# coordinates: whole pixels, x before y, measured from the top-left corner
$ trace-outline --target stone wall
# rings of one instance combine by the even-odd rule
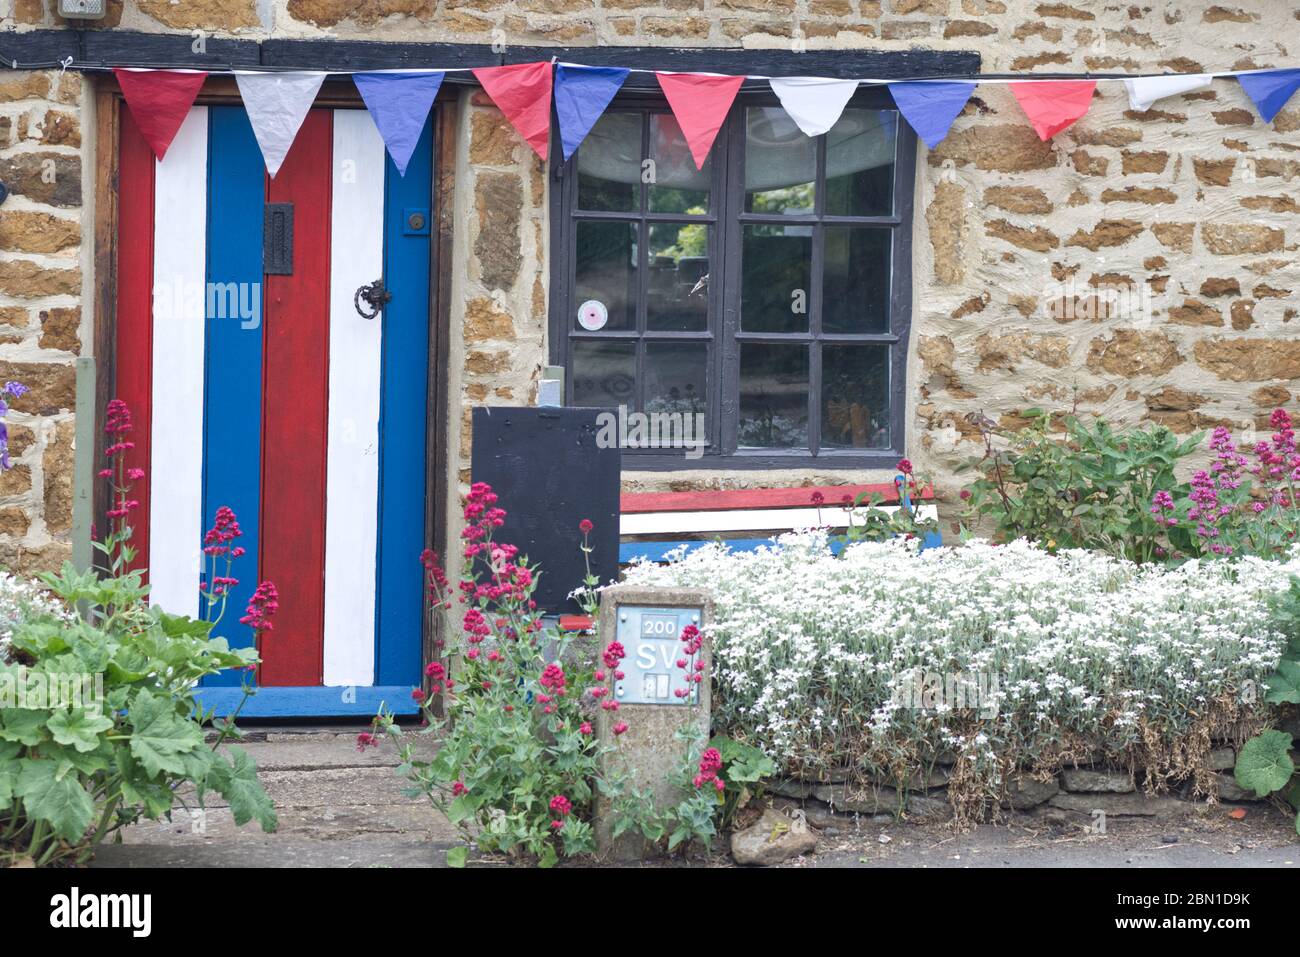
[[[0,565],[25,572],[59,565],[70,554],[76,357],[81,351],[83,289],[89,281],[87,268],[93,230],[83,199],[90,189],[83,185],[83,156],[91,155],[82,133],[88,127],[82,115],[83,81],[79,74],[53,72],[0,72],[0,181],[8,185],[10,196],[0,209],[0,384],[14,379],[33,390],[14,403],[7,417],[12,468],[0,473]]]
[[[951,504],[959,483],[956,466],[980,450],[973,411],[1013,425],[1030,405],[1097,412],[1120,421],[1158,420],[1183,433],[1217,423],[1248,427],[1300,390],[1300,342],[1290,333],[1297,314],[1296,216],[1300,211],[1300,104],[1265,126],[1235,83],[1219,80],[1210,91],[1168,99],[1145,113],[1131,112],[1121,85],[1102,84],[1088,117],[1047,144],[1039,142],[1005,86],[982,85],[946,141],[918,164],[907,452]],[[189,0],[111,0],[107,26],[154,31],[207,31],[244,37],[328,37],[509,43],[769,47],[789,50],[861,47],[969,50],[982,54],[985,71],[1195,71],[1294,65],[1288,43],[1300,14],[1278,0],[1170,0],[1142,5],[1016,0]],[[20,468],[4,478],[0,509],[0,559],[56,557],[66,542],[72,369],[88,272],[92,214],[82,203],[81,168],[91,168],[89,83],[48,73],[0,73],[0,179],[25,184],[0,212],[0,369],[40,387],[14,417]],[[480,93],[464,93],[458,123],[450,394],[458,402],[446,434],[454,480],[467,480],[469,405],[528,403],[545,362],[548,232],[545,171]],[[649,489],[882,480],[888,473],[814,468],[781,472],[694,471],[626,474],[627,488]],[[5,28],[60,27],[48,0],[8,0]],[[37,173],[48,159],[58,175],[48,184]],[[1119,302],[1098,296],[1096,286],[1120,292]]]

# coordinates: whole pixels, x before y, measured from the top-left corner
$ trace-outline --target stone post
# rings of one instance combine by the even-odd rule
[[[602,769],[626,770],[631,788],[649,789],[657,808],[677,804],[684,796],[678,786],[688,747],[675,736],[678,730],[693,724],[705,740],[710,734],[711,696],[711,642],[706,633],[698,653],[687,656],[679,633],[689,623],[702,629],[712,614],[712,597],[706,589],[674,589],[619,585],[602,591],[597,656],[615,639],[623,645],[626,655],[618,669],[602,668],[607,672],[608,699],[619,702],[618,710],[599,710],[597,732],[600,743],[613,749],[602,760]],[[600,856],[620,860],[640,859],[648,849],[639,832],[612,839],[612,813],[607,801],[597,798],[595,827]],[[691,684],[685,677],[702,661],[704,680]],[[613,729],[622,721],[628,728],[617,736]],[[690,658],[686,670],[676,664],[683,657]],[[676,692],[690,688],[690,693],[683,697]],[[624,673],[621,680],[615,678],[615,669]]]

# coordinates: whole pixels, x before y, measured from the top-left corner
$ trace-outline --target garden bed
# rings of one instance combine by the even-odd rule
[[[1254,558],[1142,566],[1092,551],[1051,552],[1021,541],[1002,546],[980,542],[919,552],[914,542],[863,542],[832,556],[823,533],[783,535],[773,547],[737,554],[715,544],[665,566],[635,565],[626,580],[641,585],[712,588],[715,597],[714,644],[715,730],[763,747],[789,777],[840,788],[847,801],[886,787],[885,802],[902,811],[919,797],[944,799],[960,821],[996,818],[1012,804],[1021,781],[1051,781],[1067,769],[1094,767],[1117,772],[1149,794],[1184,785],[1190,796],[1216,797],[1225,784],[1225,746],[1237,746],[1271,720],[1261,689],[1288,643],[1271,621],[1268,600],[1287,589],[1300,557],[1279,562]]]

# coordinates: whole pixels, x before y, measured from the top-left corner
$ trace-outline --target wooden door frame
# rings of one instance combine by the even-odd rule
[[[446,512],[451,486],[448,470],[450,302],[454,209],[455,162],[458,104],[455,87],[444,86],[433,105],[433,171],[430,258],[428,389],[426,423],[425,542],[441,554],[446,550]],[[111,73],[95,76],[95,91],[94,278],[92,356],[95,366],[94,461],[103,462],[105,410],[116,389],[116,369],[120,127],[124,102],[121,89]],[[312,107],[316,108],[366,108],[354,85],[346,79],[325,82]],[[242,105],[233,76],[208,77],[195,104]],[[433,660],[442,625],[441,615],[422,613],[424,662]],[[107,529],[108,492],[103,481],[93,480],[92,513],[96,529]]]

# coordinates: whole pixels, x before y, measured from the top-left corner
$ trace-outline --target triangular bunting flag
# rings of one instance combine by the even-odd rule
[[[745,77],[681,73],[657,72],[656,77],[682,130],[698,170],[702,169],[715,138]]]
[[[1130,78],[1123,80],[1128,93],[1131,108],[1136,111],[1147,111],[1157,100],[1176,95],[1206,89],[1212,85],[1213,77],[1209,74],[1183,74],[1174,75]]]
[[[1270,123],[1296,90],[1300,87],[1300,69],[1288,69],[1251,73],[1238,74],[1238,79],[1242,87],[1256,106],[1262,118]]]
[[[769,83],[787,113],[799,128],[808,136],[817,136],[828,132],[838,121],[846,105],[858,86],[858,81],[853,79],[832,79],[801,77],[771,78]]]
[[[114,68],[114,73],[137,126],[159,161],[163,160],[168,148],[188,113],[208,74],[204,72],[186,72]]]
[[[407,166],[419,140],[427,117],[444,77],[444,72],[422,73],[358,73],[353,75],[353,79],[400,175],[404,176]]]
[[[548,158],[552,78],[552,69],[550,61],[516,65],[474,69],[472,73],[510,123],[542,160]]]
[[[629,74],[629,69],[613,67],[591,67],[558,65],[556,69],[554,98],[564,160],[569,159],[598,120]]]
[[[260,73],[237,72],[236,81],[269,175],[274,178],[282,164],[326,76],[324,72]]]
[[[900,82],[888,84],[889,91],[903,116],[927,146],[932,149],[945,138],[956,117],[960,114],[976,87],[974,82]]]
[[[1087,112],[1096,86],[1096,81],[1030,81],[1009,83],[1011,90],[1029,119],[1041,140],[1046,141],[1073,124]]]

